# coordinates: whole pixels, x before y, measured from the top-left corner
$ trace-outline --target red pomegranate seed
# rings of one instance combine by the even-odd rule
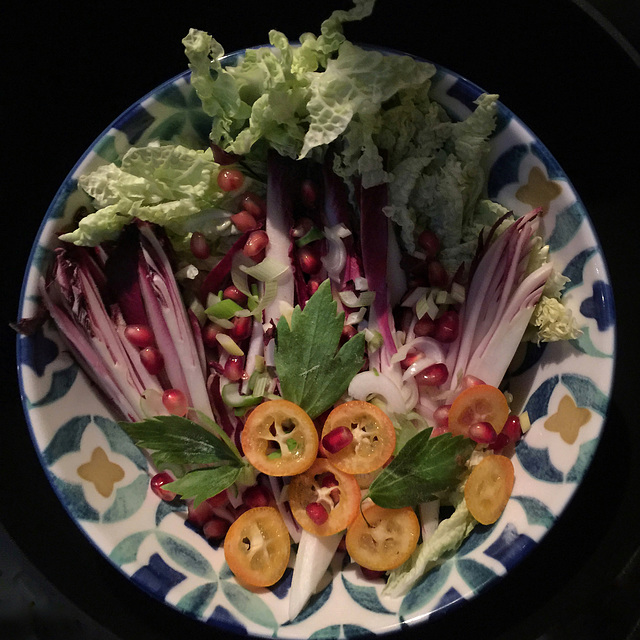
[[[353,440],[353,433],[347,426],[338,426],[325,435],[322,439],[322,444],[326,451],[330,453],[336,453],[349,445]]]
[[[459,330],[459,318],[458,313],[454,310],[448,310],[436,319],[436,325],[433,337],[439,341],[445,343],[453,342],[457,338]]]
[[[469,375],[464,375],[461,381],[462,390],[470,387],[484,384],[485,382],[475,376]]]
[[[415,377],[417,384],[421,386],[439,387],[447,381],[449,374],[446,364],[442,363],[435,363],[418,373]]]
[[[220,333],[224,333],[223,329],[214,323],[208,322],[202,329],[202,339],[205,346],[212,348],[217,347],[219,343],[215,337]]]
[[[449,283],[449,276],[441,263],[436,260],[431,260],[428,264],[427,270],[429,283],[431,286],[443,289],[447,287]]]
[[[492,444],[496,439],[497,435],[491,423],[483,421],[471,425],[468,432],[469,438],[480,444]]]
[[[243,364],[243,360],[241,356],[230,356],[227,360],[224,366],[224,375],[229,381],[234,382],[239,381],[242,377],[244,371]]]
[[[265,215],[266,209],[266,204],[262,198],[253,192],[247,192],[243,197],[241,202],[243,209],[256,219],[259,219]]]
[[[261,485],[253,485],[245,490],[242,495],[243,503],[249,508],[269,506],[271,501],[271,497],[267,489]]]
[[[215,516],[204,524],[202,528],[204,537],[208,540],[212,540],[216,541],[224,538],[229,528],[231,523],[226,519]]]
[[[243,248],[243,252],[246,256],[254,258],[264,250],[268,244],[269,240],[265,231],[261,230],[256,230],[250,234]]]
[[[310,218],[304,217],[298,220],[295,226],[291,229],[290,234],[292,238],[298,239],[303,237],[310,231],[313,226],[313,222]]]
[[[156,375],[162,371],[164,364],[164,359],[160,351],[156,347],[148,346],[140,351],[140,357],[143,365],[151,375]]]
[[[243,293],[234,285],[230,285],[224,289],[223,294],[223,298],[232,300],[238,304],[238,305],[243,306],[247,303],[247,295]]]
[[[414,352],[407,355],[400,363],[401,368],[404,370],[408,369],[412,365],[422,358],[422,354],[418,352]]]
[[[167,472],[161,472],[156,474],[151,478],[150,487],[154,494],[164,501],[169,502],[175,499],[177,494],[174,492],[163,488],[164,485],[174,481],[174,478]]]
[[[517,415],[511,414],[507,419],[501,433],[502,434],[504,433],[508,439],[510,443],[516,443],[521,439],[522,435],[522,430],[520,420]]]
[[[234,169],[221,169],[217,177],[217,182],[220,189],[226,192],[234,191],[240,188],[244,182],[244,176],[241,171]]]
[[[426,313],[423,317],[417,320],[414,326],[414,334],[418,337],[423,337],[432,335],[434,333],[436,325],[435,321]]]
[[[344,325],[342,331],[340,340],[341,344],[347,341],[356,335],[357,329],[352,325]]]
[[[440,406],[434,411],[433,416],[436,426],[444,428],[448,428],[448,417],[451,406],[450,404],[446,404]]]
[[[180,416],[185,416],[188,410],[188,401],[186,396],[180,389],[168,389],[163,392],[162,399],[163,404],[170,414]]]
[[[153,333],[151,329],[148,325],[138,324],[133,324],[125,326],[124,333],[126,339],[135,346],[141,348],[152,346],[155,342]]]
[[[255,218],[251,214],[244,210],[232,215],[230,218],[231,222],[235,225],[238,230],[243,233],[248,231],[252,231],[258,228],[258,224]]]
[[[436,234],[429,230],[424,230],[419,235],[417,240],[419,245],[425,254],[428,260],[432,260],[436,256],[440,249],[440,242]]]
[[[229,334],[232,339],[237,342],[244,340],[250,336],[252,331],[253,320],[251,316],[242,317],[238,316],[233,318],[233,328],[229,330]]]
[[[215,508],[225,506],[228,502],[228,495],[226,490],[224,490],[219,493],[207,499],[206,501],[210,506]]]
[[[369,580],[372,580],[384,578],[386,572],[378,570],[372,570],[362,566],[360,566],[361,571],[364,577]]]
[[[301,185],[301,195],[303,204],[306,208],[311,209],[315,207],[318,197],[318,189],[315,183],[310,179],[304,179]]]
[[[340,486],[338,481],[333,473],[329,472],[329,473],[324,474],[321,480],[321,486],[325,488],[334,487]]]
[[[299,249],[297,255],[301,270],[305,273],[311,275],[317,274],[322,267],[322,264],[319,253],[316,248],[310,245],[306,245]]]
[[[309,503],[306,507],[306,512],[308,516],[312,521],[315,525],[320,525],[324,524],[327,520],[329,515],[327,511],[323,505],[317,502],[312,502],[314,503]]]
[[[198,232],[194,232],[191,237],[190,242],[190,248],[191,252],[196,258],[201,259],[207,259],[210,255],[210,248],[206,238],[202,233]]]
[[[198,507],[194,507],[191,502],[188,506],[188,513],[187,517],[188,521],[195,525],[195,526],[202,527],[214,516],[213,507],[205,500],[198,505]]]

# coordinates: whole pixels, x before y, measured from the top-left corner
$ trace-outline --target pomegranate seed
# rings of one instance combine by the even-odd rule
[[[350,339],[355,336],[357,332],[356,328],[352,325],[344,325],[342,331],[340,341],[341,345],[342,344]]]
[[[265,231],[261,230],[256,230],[250,234],[243,248],[243,253],[249,257],[255,257],[267,247],[269,240]]]
[[[468,432],[469,438],[480,444],[491,444],[497,439],[497,435],[491,423],[485,421],[471,424]]]
[[[422,386],[439,387],[447,381],[449,374],[446,364],[442,363],[435,363],[418,373],[415,378],[418,385]]]
[[[310,231],[313,226],[313,222],[310,218],[304,217],[298,220],[295,226],[291,229],[290,234],[292,238],[298,239],[303,237]]]
[[[324,475],[321,480],[321,486],[325,488],[336,487],[340,485],[334,474],[329,472]]]
[[[155,342],[153,333],[149,325],[135,324],[125,326],[124,333],[126,339],[135,346],[141,348],[152,346]]]
[[[202,328],[202,339],[205,346],[212,348],[217,347],[219,343],[215,337],[220,333],[224,333],[223,329],[214,323],[210,322]]]
[[[198,505],[198,507],[194,507],[191,502],[188,506],[188,513],[187,517],[188,521],[198,527],[202,527],[214,516],[213,507],[205,500]]]
[[[226,519],[215,516],[207,521],[202,528],[204,537],[208,540],[212,540],[216,541],[224,538],[230,526],[230,522]]]
[[[243,360],[241,356],[230,356],[227,360],[224,367],[224,375],[229,381],[234,382],[239,381],[242,377],[244,371],[243,368]]]
[[[436,260],[431,260],[428,264],[427,270],[429,282],[431,286],[443,289],[447,287],[449,283],[449,276],[441,263]]]
[[[440,249],[440,242],[436,234],[429,230],[424,230],[419,235],[417,241],[424,252],[428,260],[432,260],[437,254]]]
[[[231,221],[236,227],[238,231],[243,232],[252,231],[258,228],[258,224],[255,218],[251,214],[244,210],[234,214],[230,217]]]
[[[359,567],[364,577],[369,580],[373,580],[383,578],[385,575],[385,571],[376,570],[372,570],[362,566]]]
[[[346,538],[347,537],[343,536],[340,541],[337,548],[338,551],[346,551]]]
[[[210,255],[210,248],[205,236],[199,232],[194,232],[191,237],[190,242],[190,248],[191,252],[196,258],[201,259],[207,259]]]
[[[240,188],[244,182],[244,176],[241,171],[234,169],[221,169],[217,177],[217,182],[220,189],[226,192],[234,191]]]
[[[224,490],[219,493],[207,499],[206,501],[210,506],[215,508],[223,506],[227,504],[228,500],[228,495],[226,490]]]
[[[310,280],[308,284],[309,291],[310,295],[312,295],[316,292],[319,287],[320,283],[316,280]]]
[[[457,338],[459,330],[459,318],[458,313],[454,310],[448,310],[436,319],[436,325],[434,333],[434,338],[441,342],[446,343],[452,342]]]
[[[414,334],[418,337],[423,337],[432,335],[434,333],[436,325],[435,321],[426,313],[423,317],[417,320],[414,326]]]
[[[347,426],[338,426],[325,435],[322,439],[323,448],[330,453],[336,453],[349,445],[353,440],[353,433]]]
[[[301,195],[303,204],[306,208],[310,209],[314,208],[318,198],[318,189],[316,185],[313,181],[309,179],[304,179],[301,185]]]
[[[408,354],[400,363],[400,365],[404,371],[416,362],[422,358],[422,354],[417,352]]]
[[[174,481],[174,478],[167,472],[161,472],[156,474],[151,478],[150,487],[154,494],[164,501],[169,502],[175,499],[177,494],[174,492],[163,488],[164,485]]]
[[[241,341],[249,337],[252,331],[253,320],[251,316],[241,317],[238,316],[233,318],[233,328],[229,330],[229,334],[232,339],[237,342]]]
[[[470,375],[466,375],[461,379],[462,390],[467,388],[484,384],[485,382],[475,376]]]
[[[243,492],[242,497],[243,503],[249,508],[269,506],[271,499],[271,497],[267,489],[261,485],[255,485],[248,488]]]
[[[247,295],[243,293],[234,285],[231,285],[224,289],[223,293],[223,297],[231,300],[237,303],[238,305],[243,306],[247,303]]]
[[[509,443],[509,437],[504,433],[502,432],[498,434],[496,438],[493,442],[489,444],[489,449],[495,452],[500,451],[506,447]]]
[[[163,404],[170,414],[180,416],[185,416],[188,410],[188,401],[186,396],[180,389],[169,389],[164,391],[162,398]]]
[[[448,428],[448,417],[451,406],[450,404],[440,405],[433,413],[433,418],[435,422],[437,427]]]
[[[299,249],[297,255],[301,270],[305,273],[311,275],[317,274],[322,267],[322,264],[318,250],[310,245],[306,245]]]
[[[256,194],[252,192],[247,192],[243,197],[242,202],[242,206],[246,212],[256,219],[258,219],[264,216],[266,211],[266,206],[264,200]]]
[[[503,428],[499,435],[500,436],[504,436],[506,439],[505,445],[518,442],[522,436],[522,431],[520,421],[518,416],[511,414],[507,419]]]
[[[240,157],[239,155],[227,152],[223,150],[220,146],[214,144],[210,144],[211,148],[213,152],[213,157],[215,162],[220,165],[227,165],[232,164],[238,161]]]
[[[327,511],[323,505],[317,502],[312,502],[314,503],[309,503],[306,507],[306,512],[308,516],[312,521],[315,525],[320,525],[324,524],[327,520],[329,515]]]
[[[164,359],[160,351],[155,347],[149,346],[141,350],[140,355],[141,361],[143,365],[151,375],[156,375],[162,371],[164,364]]]

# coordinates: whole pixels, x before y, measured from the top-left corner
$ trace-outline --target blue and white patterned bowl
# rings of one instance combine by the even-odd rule
[[[212,546],[185,522],[185,511],[162,502],[149,490],[147,460],[124,434],[49,324],[35,336],[18,338],[18,364],[23,403],[33,441],[56,494],[72,518],[101,554],[146,592],[175,609],[211,625],[257,636],[291,638],[334,638],[392,631],[439,615],[475,595],[500,578],[535,547],[557,519],[576,490],[597,448],[607,409],[615,360],[615,321],[613,299],[605,262],[585,209],[561,168],[536,136],[505,107],[500,105],[497,132],[493,135],[487,195],[521,215],[537,205],[544,208],[543,226],[556,266],[570,278],[565,297],[583,332],[576,341],[527,350],[515,364],[511,387],[517,403],[530,414],[532,428],[518,445],[513,459],[517,475],[512,497],[501,519],[492,527],[478,526],[456,554],[430,573],[403,598],[391,599],[382,595],[382,584],[364,580],[353,565],[335,566],[317,595],[295,620],[287,621],[287,596],[291,580],[290,569],[275,587],[255,593],[238,585],[225,563],[222,550]],[[130,146],[154,139],[168,140],[177,134],[205,141],[211,126],[185,73],[165,83],[128,109],[100,136],[72,170],[48,210],[34,245],[23,285],[20,317],[32,316],[38,307],[37,280],[47,267],[56,243],[56,233],[85,201],[76,191],[76,178],[106,162],[117,161]],[[439,66],[432,93],[455,117],[468,114],[482,89]],[[227,56],[232,65],[241,52]]]

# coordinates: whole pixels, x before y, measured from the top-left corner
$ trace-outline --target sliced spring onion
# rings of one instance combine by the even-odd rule
[[[340,291],[338,294],[344,305],[351,308],[356,308],[366,306],[370,306],[373,302],[375,298],[375,292],[371,291],[365,291],[358,295],[352,291]]]
[[[346,317],[345,322],[346,325],[356,325],[360,323],[364,318],[366,314],[366,307],[361,307],[358,311],[352,312]]]
[[[235,316],[239,312],[243,311],[243,308],[234,301],[230,299],[224,299],[206,309],[206,314],[215,318],[228,320]]]
[[[323,239],[324,235],[321,230],[316,227],[312,227],[306,234],[296,240],[295,243],[297,247],[302,247],[314,241]]]
[[[267,257],[259,263],[252,266],[240,265],[239,269],[248,275],[253,277],[257,280],[264,282],[271,280],[276,280],[282,275],[288,271],[289,266],[271,258]]]
[[[227,406],[235,407],[247,407],[254,406],[262,402],[263,398],[261,395],[244,395],[239,392],[239,383],[235,383],[229,383],[224,385],[221,390],[221,395],[223,400]]]
[[[432,288],[428,293],[420,298],[416,304],[416,314],[419,319],[423,317],[426,313],[431,319],[435,319],[438,313],[439,308],[435,301],[435,292]]]
[[[229,355],[236,356],[240,356],[244,355],[244,352],[230,336],[219,332],[216,336],[216,339],[223,348]]]

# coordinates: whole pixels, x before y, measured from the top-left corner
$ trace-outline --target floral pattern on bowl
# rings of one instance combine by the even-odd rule
[[[209,543],[186,520],[186,510],[182,505],[162,502],[149,489],[147,459],[129,440],[48,324],[36,334],[18,338],[18,364],[23,403],[33,441],[56,494],[72,518],[100,553],[147,593],[182,612],[211,625],[256,636],[287,638],[337,638],[391,631],[440,616],[500,578],[534,548],[553,525],[576,490],[597,448],[607,409],[615,358],[615,309],[605,261],[584,207],[561,168],[534,134],[502,104],[493,140],[488,175],[488,195],[520,214],[539,206],[544,209],[543,226],[556,266],[570,278],[565,297],[583,332],[576,340],[522,349],[512,366],[510,388],[517,407],[528,412],[533,427],[515,450],[516,481],[510,502],[499,521],[491,527],[478,525],[456,554],[429,573],[402,598],[389,598],[382,593],[383,581],[367,581],[347,557],[337,556],[319,590],[297,618],[288,622],[286,597],[291,584],[290,568],[274,587],[251,593],[238,584],[225,563],[222,550]],[[186,73],[168,81],[127,110],[98,139],[74,167],[49,208],[35,242],[24,281],[20,311],[22,318],[35,314],[38,305],[37,282],[49,262],[59,231],[85,202],[76,189],[76,177],[106,162],[117,161],[129,146],[153,139],[169,140],[177,136],[203,143],[210,128]],[[432,93],[453,115],[466,116],[482,91],[477,86],[439,66]],[[227,56],[228,64],[242,53]]]

